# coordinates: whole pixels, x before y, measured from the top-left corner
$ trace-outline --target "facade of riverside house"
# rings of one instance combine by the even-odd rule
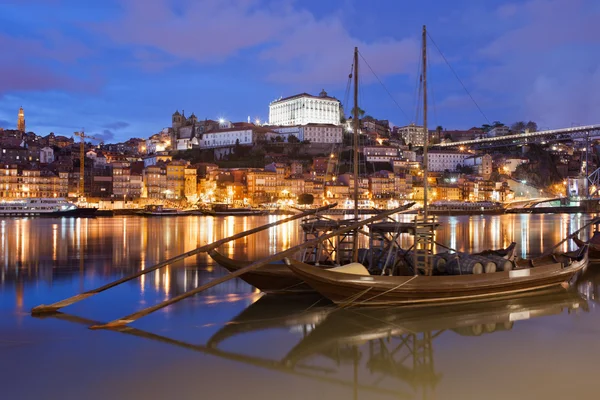
[[[433,191],[434,196],[432,200],[447,200],[451,201],[452,200],[457,201],[462,200],[463,196],[462,195],[462,191],[461,187],[457,184],[440,184],[435,187]]]
[[[68,194],[68,172],[55,173],[45,170],[21,170],[15,165],[4,165],[0,172],[0,197],[10,199],[28,197],[66,197]]]
[[[143,177],[144,183],[144,193],[146,198],[163,199],[166,195],[167,185],[166,168],[163,163],[149,166],[144,169]]]
[[[327,124],[340,125],[341,105],[340,101],[333,97],[328,96],[324,89],[318,96],[314,96],[307,93],[303,93],[285,98],[279,99],[270,103],[269,108],[269,124],[285,126],[302,125],[313,123],[320,124]]]
[[[186,166],[184,172],[184,177],[185,181],[184,186],[184,194],[186,199],[191,202],[196,202],[198,199],[198,194],[197,187],[198,183],[197,176],[197,168],[190,166]]]
[[[176,161],[173,161],[167,164],[166,165],[167,188],[166,193],[166,198],[169,199],[178,200],[184,198],[185,194],[185,169],[187,165],[187,162],[180,160]]]
[[[247,190],[248,196],[253,204],[257,204],[270,201],[277,197],[277,173],[263,170],[251,170],[247,172]]]
[[[447,170],[451,171],[455,171],[458,165],[464,165],[466,159],[472,157],[472,154],[464,152],[448,151],[434,150],[430,150],[427,155],[428,165],[428,170],[435,172],[441,172]]]
[[[383,199],[385,200],[394,198],[396,193],[395,188],[395,178],[393,173],[388,171],[379,171],[369,176],[369,189],[372,199],[376,200],[379,199]]]

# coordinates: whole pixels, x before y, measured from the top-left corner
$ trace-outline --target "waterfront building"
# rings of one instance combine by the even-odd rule
[[[275,172],[260,170],[251,170],[247,172],[247,193],[252,202],[256,203],[273,201],[277,196],[277,173]]]
[[[396,193],[395,187],[396,181],[394,174],[390,171],[379,171],[369,176],[369,190],[372,198],[375,199],[385,199],[385,200],[394,198]]]
[[[331,97],[323,90],[318,96],[314,96],[307,93],[303,93],[288,97],[279,99],[270,103],[269,108],[269,125],[276,125],[289,126],[298,125],[304,125],[313,123],[318,124],[325,124],[340,125],[340,119],[342,114],[340,101],[333,97]]]
[[[26,126],[25,122],[24,111],[22,107],[20,107],[18,115],[17,128],[17,130],[24,133],[26,130]]]
[[[164,199],[166,195],[167,185],[166,168],[164,163],[147,166],[144,170],[143,175],[144,190],[143,191],[143,197],[155,199]]]
[[[166,164],[166,174],[167,182],[166,199],[173,199],[177,200],[183,198],[185,195],[185,170],[188,162],[181,160],[177,160]]]
[[[186,165],[184,172],[184,195],[187,200],[192,203],[197,202],[199,198],[198,193],[198,189],[197,170],[194,166]]]

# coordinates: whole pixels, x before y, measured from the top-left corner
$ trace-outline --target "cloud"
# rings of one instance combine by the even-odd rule
[[[507,29],[479,51],[479,59],[486,65],[472,78],[476,88],[516,112],[514,119],[535,119],[539,124],[554,128],[570,126],[571,122],[584,123],[597,123],[596,110],[600,109],[600,101],[597,94],[600,90],[598,45],[600,47],[600,26],[596,22],[600,16],[599,10],[591,8],[593,2],[580,0],[533,0],[517,6],[514,16],[516,21],[513,27]]]
[[[110,37],[118,46],[135,46],[131,54],[146,71],[155,71],[176,65],[176,60],[183,61],[190,60],[204,64],[217,64],[247,52],[257,55],[256,59],[249,55],[250,62],[259,64],[268,81],[290,83],[288,82],[320,84],[345,81],[351,63],[353,47],[358,46],[360,51],[381,77],[406,72],[409,66],[413,66],[418,56],[418,40],[411,38],[398,40],[389,38],[368,42],[362,41],[352,36],[338,14],[319,18],[290,1],[226,0],[182,1],[157,0],[150,2],[139,0],[127,0],[124,4],[120,18],[91,25],[94,31]]]
[[[3,61],[0,67],[0,94],[18,91],[29,91],[38,90],[43,91],[57,89],[71,91],[95,91],[100,84],[100,80],[92,81],[73,76],[64,68],[91,54],[89,50],[80,43],[63,35],[59,31],[49,30],[43,32],[42,36],[32,39],[20,37],[14,37],[0,33],[0,48],[11,49],[19,49],[14,51],[4,52]]]
[[[5,129],[10,129],[9,126],[13,124],[15,123],[13,122],[12,124],[7,120],[1,120],[0,118],[0,127],[4,128]]]
[[[118,121],[109,123],[103,125],[103,128],[109,128],[107,129],[117,130],[126,128],[130,126],[130,124],[126,122],[121,121]]]
[[[114,139],[115,135],[112,131],[108,129],[104,129],[101,133],[96,133],[92,136],[94,136],[98,139],[103,140],[101,141],[107,142]]]

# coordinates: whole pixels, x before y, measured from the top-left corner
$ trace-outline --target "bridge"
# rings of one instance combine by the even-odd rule
[[[593,138],[600,138],[600,124],[590,125],[567,128],[540,131],[507,135],[494,137],[488,137],[479,139],[456,142],[450,142],[433,145],[429,147],[436,148],[469,147],[479,149],[498,147],[503,147],[520,146],[530,144],[539,143],[544,144],[552,142],[575,140],[581,141]]]

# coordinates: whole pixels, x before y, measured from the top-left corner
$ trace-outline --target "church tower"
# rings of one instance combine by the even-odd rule
[[[25,122],[24,111],[22,107],[19,110],[18,116],[17,129],[18,130],[24,133],[26,128]]]

